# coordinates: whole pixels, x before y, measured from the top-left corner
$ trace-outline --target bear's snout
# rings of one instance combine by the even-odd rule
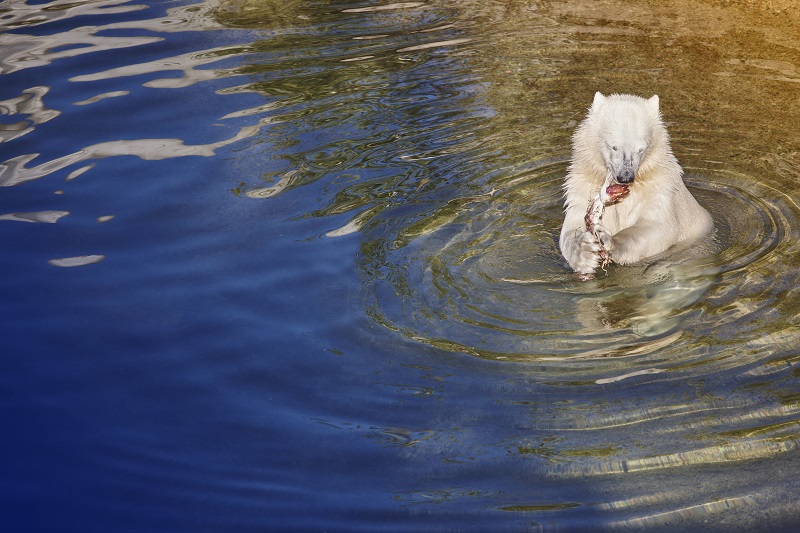
[[[616,181],[621,184],[628,184],[633,182],[635,178],[635,172],[631,169],[622,169],[615,177]]]

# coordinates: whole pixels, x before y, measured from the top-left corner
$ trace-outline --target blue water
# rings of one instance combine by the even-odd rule
[[[639,25],[607,26],[592,16],[442,2],[319,1],[230,5],[112,2],[5,2],[0,17],[0,362],[1,464],[0,523],[3,531],[36,532],[709,530],[713,531],[788,530],[799,523],[797,447],[800,442],[797,264],[800,174],[791,119],[767,129],[740,78],[779,89],[770,103],[796,118],[797,75],[788,60],[765,45],[756,63],[697,59],[708,44],[689,43],[685,52],[749,120],[731,131],[722,112],[704,121],[674,103],[681,95],[670,76],[647,78],[673,108],[668,118],[691,189],[716,217],[720,252],[681,270],[616,269],[588,285],[574,279],[556,249],[561,213],[560,183],[569,155],[569,136],[604,73],[595,56],[598,46],[638,46]],[[642,81],[623,69],[607,84],[633,92]],[[650,56],[640,68],[684,68]],[[702,84],[692,92],[696,106],[712,106]],[[749,159],[759,141],[749,131],[763,131],[768,147]],[[598,34],[574,29],[576,15]]]

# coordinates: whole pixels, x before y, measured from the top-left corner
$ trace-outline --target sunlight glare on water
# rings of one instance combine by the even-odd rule
[[[359,0],[225,0],[217,2],[12,2],[0,11],[0,222],[4,355],[1,406],[10,423],[2,509],[30,531],[441,531],[642,530],[716,531],[787,530],[800,519],[797,455],[800,441],[800,151],[800,19],[782,2],[543,2],[531,0],[387,2]],[[557,249],[571,136],[597,92],[657,95],[688,187],[715,218],[713,242],[690,258],[611,268],[587,282],[577,280]]]

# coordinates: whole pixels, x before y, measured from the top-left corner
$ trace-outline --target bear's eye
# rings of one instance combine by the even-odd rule
[[[614,145],[615,146],[611,146],[611,149],[614,151],[618,151],[618,147]]]

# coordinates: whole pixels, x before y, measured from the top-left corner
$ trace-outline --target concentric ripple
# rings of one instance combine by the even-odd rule
[[[381,224],[382,233],[372,234],[361,264],[365,280],[365,299],[370,315],[385,325],[421,342],[490,359],[534,361],[599,360],[646,354],[668,346],[671,365],[684,363],[698,351],[691,339],[713,328],[719,339],[737,340],[747,320],[764,313],[779,298],[788,305],[785,289],[793,286],[797,275],[785,265],[795,254],[797,245],[785,236],[798,226],[798,208],[789,197],[746,176],[696,169],[686,180],[700,202],[712,212],[716,227],[712,242],[704,243],[688,257],[686,252],[652,263],[624,267],[612,266],[593,281],[581,282],[573,276],[559,253],[557,240],[563,218],[561,185],[566,165],[561,160],[546,162],[495,181],[487,194],[457,198],[423,217],[405,207],[401,216],[387,215],[392,224]]]

